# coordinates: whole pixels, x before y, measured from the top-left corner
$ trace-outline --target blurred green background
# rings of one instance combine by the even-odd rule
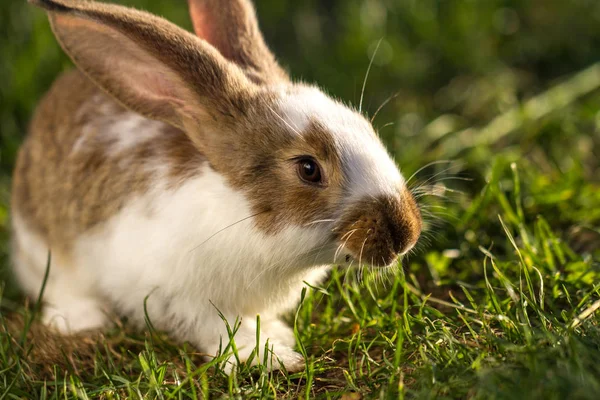
[[[306,0],[255,0],[260,23],[269,44],[282,63],[295,78],[320,84],[331,94],[357,106],[370,59],[374,59],[364,94],[363,111],[371,115],[390,98],[373,122],[401,166],[409,174],[430,161],[443,159],[460,160],[464,164],[453,172],[472,180],[454,184],[467,195],[462,201],[466,210],[471,197],[482,190],[497,166],[501,170],[515,160],[524,171],[524,204],[528,215],[544,214],[553,227],[567,231],[575,226],[598,228],[600,211],[590,205],[597,200],[599,180],[600,140],[600,75],[597,68],[579,80],[577,85],[563,88],[554,96],[547,96],[532,106],[547,105],[550,111],[545,115],[523,115],[528,100],[600,61],[600,2],[596,0]],[[34,107],[60,71],[72,67],[51,34],[45,14],[22,0],[1,0],[0,11],[0,222],[4,239],[8,237],[7,229],[10,172]],[[181,26],[190,29],[185,1],[122,0],[118,3],[135,6],[163,16]],[[471,222],[470,231],[483,245],[492,241],[487,216]],[[465,237],[458,237],[453,229],[446,227],[439,246],[458,246]],[[488,135],[481,129],[502,114]],[[7,240],[1,240],[3,264],[6,260]],[[551,99],[567,99],[565,106],[556,106]],[[493,210],[487,215],[495,219]]]
[[[437,117],[447,113],[448,131],[483,124],[522,100],[546,88],[562,77],[600,60],[600,2],[593,0],[446,0],[442,1],[426,0],[255,0],[262,29],[270,46],[295,78],[318,83],[332,94],[354,104],[358,103],[366,68],[379,40],[381,41],[365,91],[364,109],[371,115],[388,96],[399,93],[382,111],[376,121],[378,127],[393,122],[393,127],[385,128],[382,133],[393,147],[401,165],[426,162],[429,156],[414,153],[411,148],[427,149],[418,134]],[[34,106],[59,72],[70,65],[50,32],[44,13],[22,0],[3,0],[0,6],[0,122],[2,171],[7,174],[14,162],[16,149],[24,134]],[[184,1],[122,0],[118,2],[151,11],[189,29],[190,25]]]

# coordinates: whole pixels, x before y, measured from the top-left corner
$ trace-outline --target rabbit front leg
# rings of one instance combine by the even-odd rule
[[[286,324],[277,317],[266,317],[261,319],[261,328],[264,332],[268,332],[268,334],[275,338],[281,343],[292,348],[296,345],[296,339],[293,330]]]
[[[230,372],[237,361],[244,362],[250,361],[252,365],[265,364],[271,370],[277,370],[283,367],[289,372],[300,371],[304,366],[304,359],[300,354],[293,350],[295,339],[293,331],[277,318],[266,318],[260,321],[260,329],[258,329],[256,316],[246,316],[239,318],[227,318],[228,330],[224,321],[216,315],[210,323],[202,324],[205,328],[209,326],[221,328],[201,331],[197,332],[198,336],[193,342],[197,343],[198,347],[205,349],[216,356],[219,350],[229,353],[226,370]],[[234,343],[237,356],[233,354],[233,346],[227,346]],[[230,334],[233,334],[233,343],[230,343]],[[254,356],[249,360],[254,351]]]

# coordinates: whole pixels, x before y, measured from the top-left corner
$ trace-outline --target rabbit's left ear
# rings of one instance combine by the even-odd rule
[[[247,76],[256,83],[261,84],[275,83],[289,80],[288,74],[283,70],[266,44],[259,28],[254,8],[250,0],[188,0],[190,14],[196,34],[219,50],[224,57],[235,63],[244,70]]]
[[[53,31],[65,51],[79,68],[94,82],[123,105],[148,118],[160,120],[185,131],[193,142],[206,154],[211,153],[224,139],[233,140],[223,133],[236,131],[224,128],[237,124],[237,116],[242,115],[258,89],[237,66],[225,59],[214,47],[192,34],[162,19],[147,13],[112,4],[78,0],[29,0],[30,2],[47,10]]]

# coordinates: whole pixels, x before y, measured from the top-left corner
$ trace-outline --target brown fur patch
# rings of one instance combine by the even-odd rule
[[[381,196],[375,199],[370,198],[357,202],[342,218],[336,231],[340,242],[345,243],[345,247],[351,251],[354,258],[360,262],[375,266],[387,266],[394,262],[398,256],[416,243],[421,231],[421,219],[420,212],[411,194],[407,191],[403,191],[396,196]]]
[[[331,135],[326,132],[322,126],[315,122],[310,125],[307,131],[296,137],[283,132],[288,127],[282,127],[274,122],[268,99],[264,98],[255,103],[244,126],[245,135],[230,146],[217,158],[214,167],[228,179],[234,187],[239,188],[245,192],[252,206],[254,213],[259,214],[256,218],[258,228],[267,233],[275,233],[287,226],[302,226],[322,218],[331,218],[340,205],[344,191],[345,178],[342,171],[341,162]],[[325,186],[316,186],[305,183],[298,176],[295,161],[299,156],[310,156],[316,159],[321,167]]]

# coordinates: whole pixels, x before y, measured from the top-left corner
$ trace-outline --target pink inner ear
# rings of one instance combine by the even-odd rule
[[[169,78],[168,78],[166,73],[145,67],[138,67],[138,72],[133,74],[132,78],[143,84],[141,85],[137,85],[137,89],[141,96],[158,101],[164,101],[174,105],[180,105],[184,103],[183,99],[178,98],[176,89]]]
[[[211,18],[206,5],[202,5],[203,2],[192,0],[188,0],[190,14],[194,30],[197,36],[214,45],[216,40],[215,32],[213,24],[210,23]]]

